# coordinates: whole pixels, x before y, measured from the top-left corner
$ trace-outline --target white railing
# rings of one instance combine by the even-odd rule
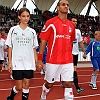
[[[91,53],[87,54],[87,58],[85,60],[83,57],[83,52],[80,51],[78,57],[78,61],[90,61],[90,54]]]

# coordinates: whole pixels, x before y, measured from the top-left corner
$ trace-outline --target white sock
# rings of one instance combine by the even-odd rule
[[[74,97],[73,93],[72,88],[65,88],[64,94],[65,100],[73,100],[74,98]]]
[[[96,84],[97,74],[92,74],[91,81],[92,84]]]
[[[14,92],[16,93],[20,92],[16,90],[16,86],[14,86],[13,89]]]
[[[22,92],[25,93],[29,93],[29,89],[24,89],[23,87]]]
[[[48,90],[45,86],[45,84],[43,84],[42,89],[42,93],[41,97],[42,99],[46,99],[46,96],[49,91],[51,90],[49,88]]]

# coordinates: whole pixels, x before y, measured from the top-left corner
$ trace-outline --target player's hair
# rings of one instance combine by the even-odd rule
[[[71,20],[74,19],[78,20],[77,17],[72,17]]]
[[[6,30],[3,28],[1,28],[1,32],[4,31]]]
[[[21,8],[18,12],[18,16],[22,16],[20,15],[25,11],[29,13],[30,15],[30,11],[26,8]]]
[[[59,0],[57,4],[57,7],[58,5],[59,7],[61,0]],[[69,0],[65,0],[67,1]]]
[[[100,34],[100,31],[95,31],[94,35],[96,35]]]

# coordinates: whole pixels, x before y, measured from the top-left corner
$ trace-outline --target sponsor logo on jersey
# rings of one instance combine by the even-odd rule
[[[97,50],[100,51],[100,46],[97,46]]]
[[[68,26],[66,24],[62,24],[62,26]]]
[[[68,35],[56,35],[56,38],[61,38],[70,39],[72,37]]]
[[[16,35],[17,35],[17,33],[13,33]]]

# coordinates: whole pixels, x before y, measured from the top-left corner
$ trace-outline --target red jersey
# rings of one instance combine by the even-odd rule
[[[6,40],[7,38],[7,36],[1,36],[2,39]]]
[[[46,62],[48,63],[57,64],[64,64],[71,63],[73,62],[72,49],[72,41],[76,40],[75,39],[75,28],[74,24],[70,21],[69,20],[63,21],[57,16],[53,18],[49,20],[48,20],[44,26],[44,27],[41,32],[39,38],[41,38],[43,40],[47,40],[48,42],[48,50]]]

